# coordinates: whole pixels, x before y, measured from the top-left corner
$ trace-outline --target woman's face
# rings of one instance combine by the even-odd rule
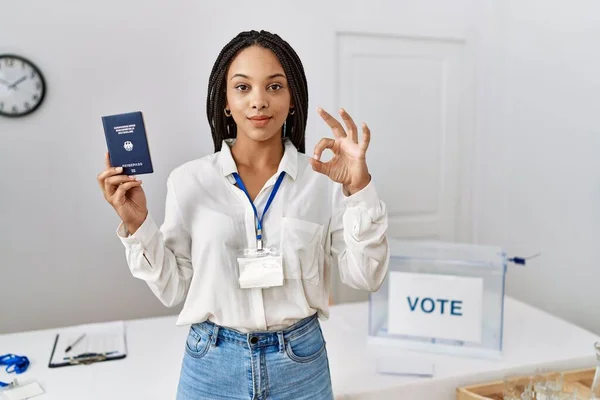
[[[230,66],[226,78],[226,108],[230,110],[237,127],[237,136],[244,135],[255,141],[266,141],[276,136],[281,137],[281,129],[288,116],[293,105],[290,92],[284,70],[275,54],[271,50],[258,46],[252,46],[243,50],[235,57]]]

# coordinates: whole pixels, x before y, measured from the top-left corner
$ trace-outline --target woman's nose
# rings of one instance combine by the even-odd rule
[[[257,91],[253,97],[252,100],[252,108],[257,110],[261,110],[265,108],[268,108],[268,103],[266,99],[266,94],[261,91]]]

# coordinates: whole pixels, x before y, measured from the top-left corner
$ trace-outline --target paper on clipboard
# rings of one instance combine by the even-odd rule
[[[60,330],[57,334],[49,364],[50,368],[74,364],[69,361],[80,356],[86,354],[104,355],[106,360],[119,359],[125,357],[127,353],[125,329],[124,321],[117,321],[115,322],[88,324],[65,328]],[[73,347],[72,345],[83,335],[84,335]],[[64,351],[70,346],[72,347],[69,352]]]

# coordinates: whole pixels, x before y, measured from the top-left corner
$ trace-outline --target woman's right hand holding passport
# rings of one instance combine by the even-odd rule
[[[143,181],[137,180],[135,176],[129,176],[122,174],[122,167],[111,167],[109,153],[107,152],[105,156],[105,163],[106,169],[97,176],[98,182],[106,200],[111,204],[123,222],[130,234],[135,233],[145,220],[147,216],[148,212],[145,194],[141,185]]]

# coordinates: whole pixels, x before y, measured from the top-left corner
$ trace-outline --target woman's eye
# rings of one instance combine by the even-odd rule
[[[268,87],[270,88],[268,89],[276,91],[281,89],[283,86],[279,84],[274,84]]]
[[[248,90],[248,86],[244,84],[240,84],[235,87],[237,90],[244,91]]]

